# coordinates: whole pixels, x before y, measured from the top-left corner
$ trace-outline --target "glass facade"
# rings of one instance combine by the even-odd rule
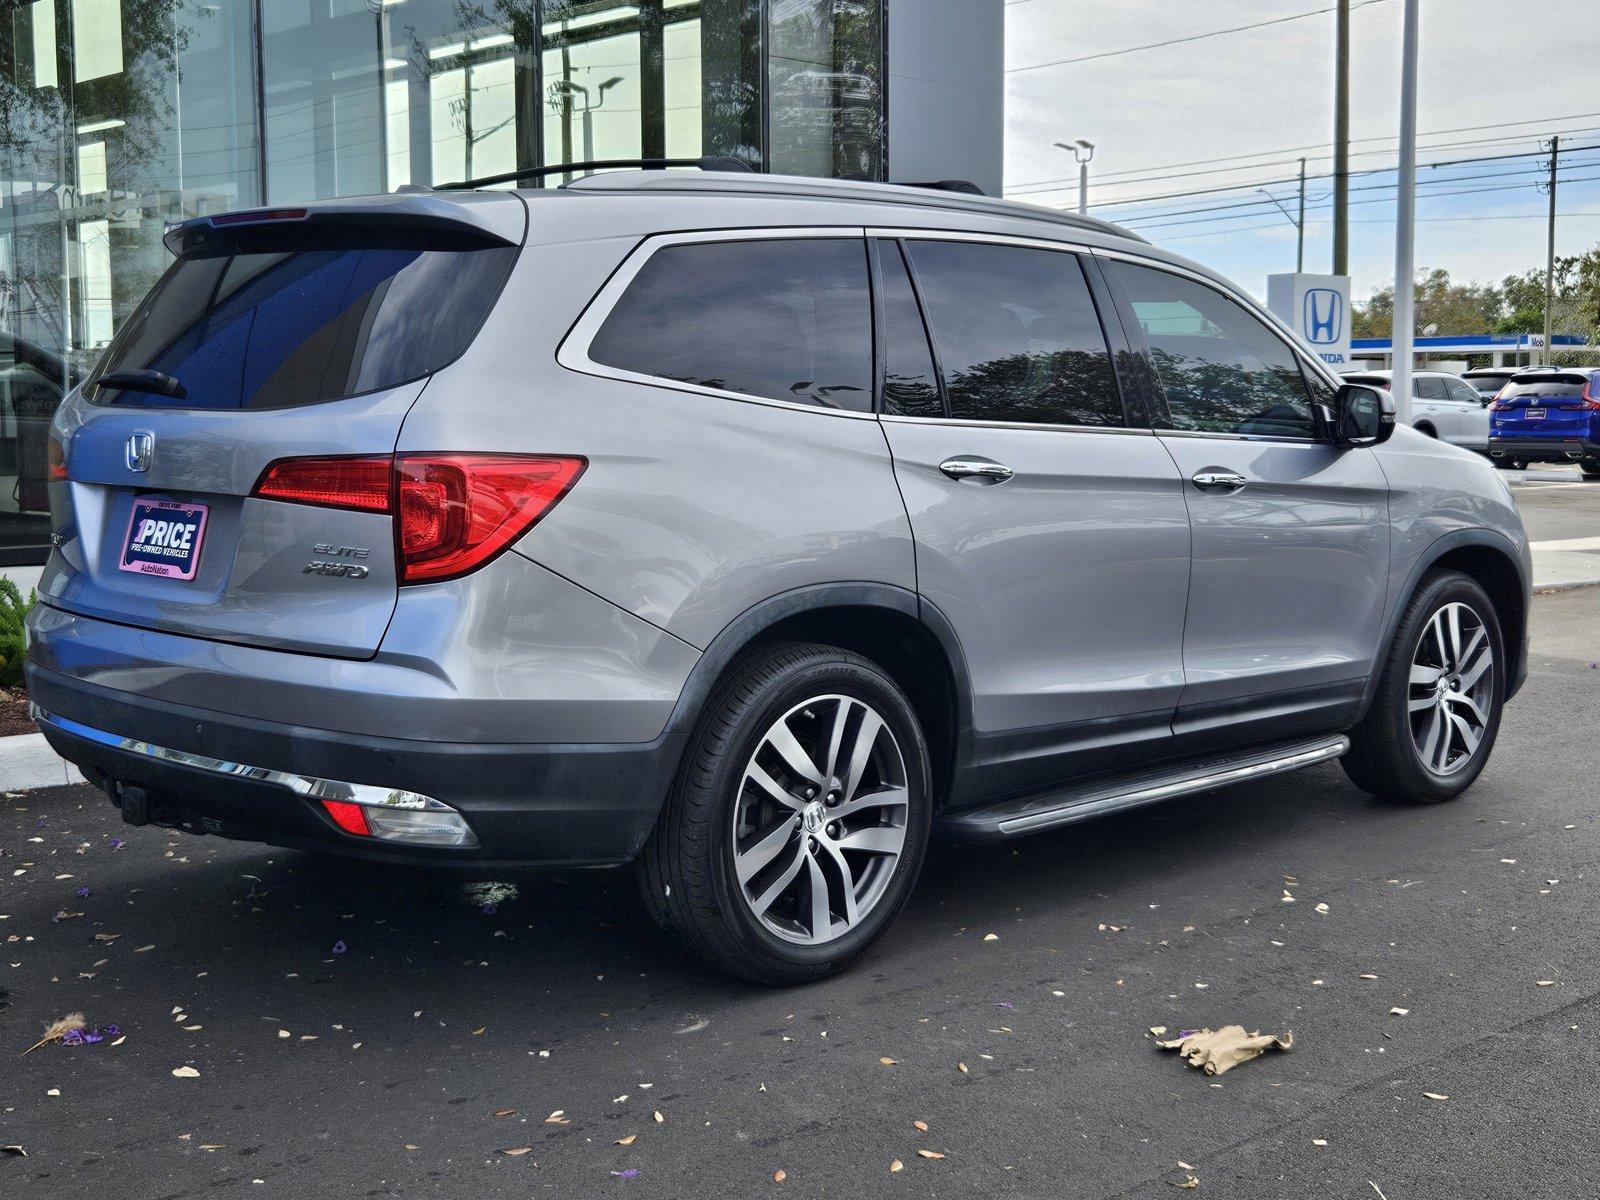
[[[885,167],[885,0],[9,0],[0,7],[0,565],[42,561],[49,533],[45,510],[46,432],[56,403],[91,366],[169,262],[160,239],[168,224],[237,207],[377,192],[589,159],[729,155],[776,172],[883,179]]]

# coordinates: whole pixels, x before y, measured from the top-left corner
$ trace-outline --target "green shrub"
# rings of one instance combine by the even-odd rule
[[[17,688],[23,685],[23,665],[25,654],[24,622],[29,610],[36,601],[36,591],[31,591],[27,600],[23,600],[20,590],[12,580],[0,576],[0,687]]]

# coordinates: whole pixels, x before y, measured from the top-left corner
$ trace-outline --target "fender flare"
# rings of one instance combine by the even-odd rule
[[[954,715],[957,745],[952,748],[959,762],[972,726],[972,687],[964,655],[954,628],[942,612],[911,589],[878,582],[842,582],[803,587],[771,597],[745,610],[712,639],[691,671],[660,737],[677,748],[671,754],[674,774],[682,751],[716,682],[736,656],[764,632],[783,621],[799,615],[839,608],[877,608],[907,616],[927,630],[939,644],[949,665],[956,710]]]
[[[1418,556],[1403,585],[1395,594],[1395,601],[1385,620],[1385,626],[1361,697],[1360,712],[1363,718],[1375,696],[1384,661],[1390,650],[1407,604],[1416,591],[1423,577],[1444,556],[1454,550],[1466,547],[1484,548],[1498,552],[1512,564],[1521,582],[1524,596],[1531,594],[1531,580],[1522,557],[1514,543],[1496,530],[1485,527],[1469,527],[1451,531],[1438,537]],[[1513,673],[1508,671],[1508,699],[1520,682]],[[1522,658],[1521,647],[1508,649],[1513,665]]]

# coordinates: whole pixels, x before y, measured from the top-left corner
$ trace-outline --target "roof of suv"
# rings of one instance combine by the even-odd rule
[[[605,172],[583,176],[557,189],[566,191],[713,194],[807,198],[964,212],[970,214],[1047,222],[1149,245],[1146,238],[1109,221],[1016,201],[927,187],[810,177],[710,171],[694,172],[642,170]]]

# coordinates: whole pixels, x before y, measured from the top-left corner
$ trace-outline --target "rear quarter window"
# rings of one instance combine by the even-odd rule
[[[872,410],[872,318],[865,241],[857,237],[783,238],[670,244],[655,251],[637,272],[592,339],[587,356],[594,363],[635,374],[768,399],[862,412]]]

